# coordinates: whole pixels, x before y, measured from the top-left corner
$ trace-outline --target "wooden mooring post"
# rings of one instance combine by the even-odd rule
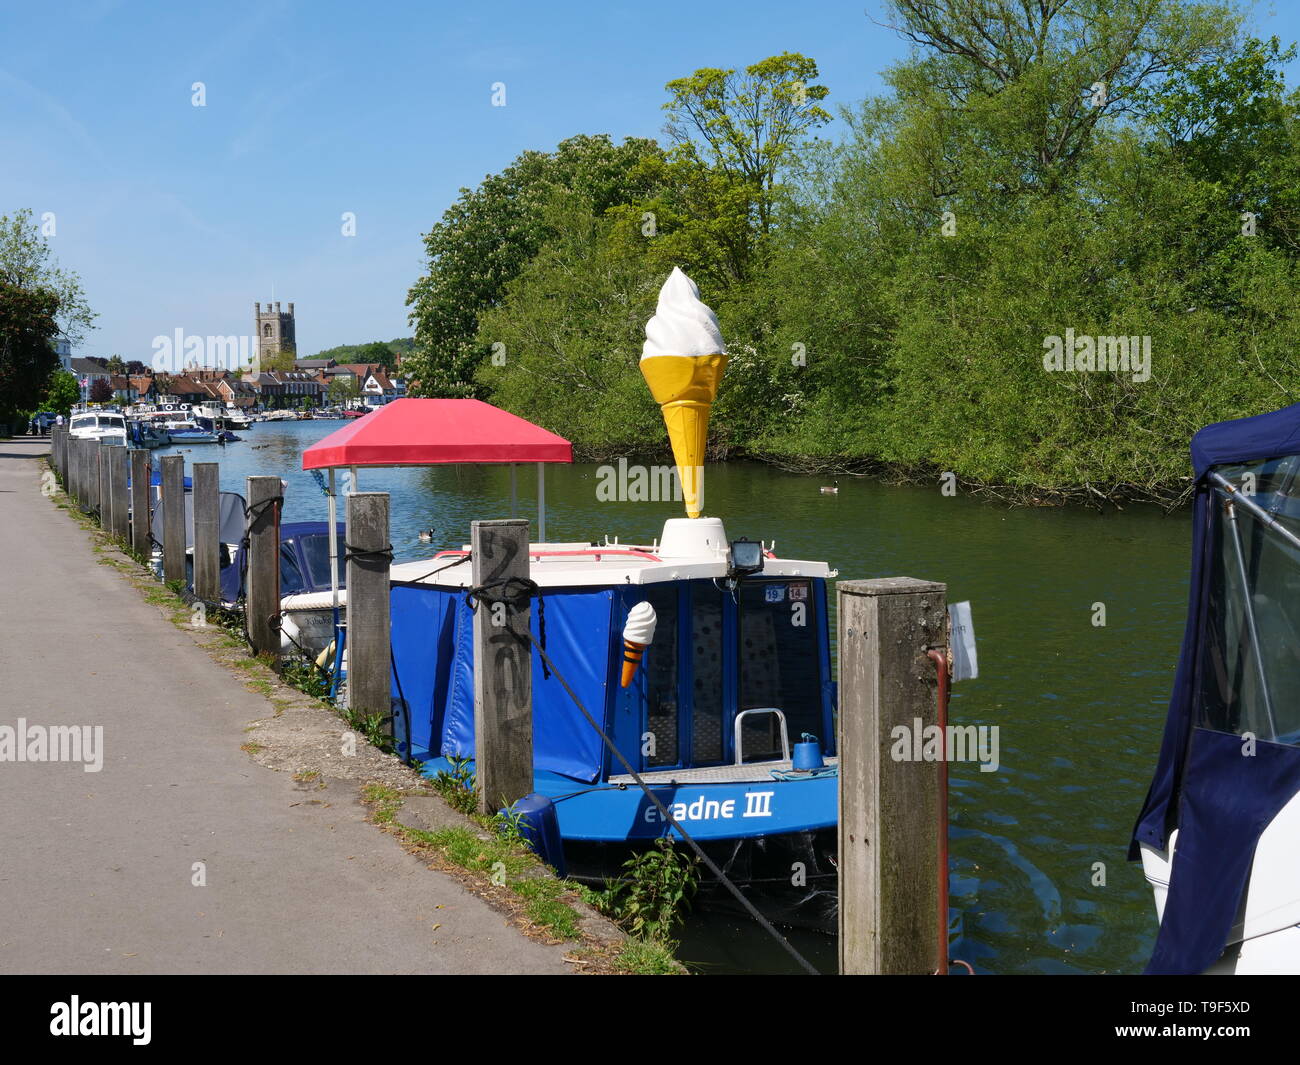
[[[491,814],[534,791],[531,671],[530,601],[501,601],[499,597],[520,591],[497,582],[529,577],[529,523],[523,519],[473,521],[471,525],[472,581],[476,588],[487,586],[478,600],[473,626],[475,713],[475,772],[480,813]]]
[[[249,539],[245,612],[250,643],[255,654],[269,654],[278,662],[280,652],[279,603],[280,597],[279,544],[282,489],[280,478],[273,476],[253,476],[247,478],[247,503],[250,515]]]
[[[98,492],[98,518],[101,529],[108,531],[110,527],[111,489],[110,481],[112,452],[108,449],[112,446],[101,441],[97,447],[98,455],[98,473],[99,477]]]
[[[345,542],[347,546],[346,577],[347,598],[348,708],[359,716],[383,715],[387,735],[394,736],[394,723],[392,717],[390,579],[391,555],[390,530],[390,498],[388,492],[349,493],[345,499]]]
[[[194,541],[193,546],[193,592],[198,599],[213,602],[220,600],[220,563],[219,464],[212,462],[192,464]]]
[[[80,505],[81,495],[81,440],[70,438],[68,444],[68,492],[74,502]]]
[[[163,508],[163,578],[165,582],[186,582],[186,538],[185,525],[184,460],[182,455],[169,455],[161,459],[161,504]]]
[[[947,936],[939,931],[939,884],[940,824],[940,788],[946,766],[936,755],[933,733],[938,718],[936,671],[926,652],[933,648],[946,652],[946,584],[901,577],[837,582],[839,670],[839,949],[841,974],[928,974],[946,964]]]
[[[121,445],[111,445],[105,449],[104,458],[108,465],[108,491],[107,528],[111,536],[120,541],[126,541],[129,534],[128,522],[126,446]]]
[[[51,428],[51,463],[61,482],[66,486],[66,472],[64,460],[66,438],[65,434],[66,430],[62,427],[56,426]]]
[[[151,521],[150,488],[151,471],[148,449],[131,449],[129,453],[131,470],[130,492],[131,496],[131,511],[130,518],[132,547],[136,554],[146,560],[151,556]]]

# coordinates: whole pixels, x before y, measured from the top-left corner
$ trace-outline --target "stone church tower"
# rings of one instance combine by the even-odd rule
[[[255,321],[258,364],[262,366],[273,365],[280,361],[291,363],[296,351],[296,341],[294,303],[288,302],[288,312],[282,312],[279,301],[273,303],[267,302],[264,311],[261,303],[255,303]],[[281,353],[288,353],[289,359],[276,360]]]

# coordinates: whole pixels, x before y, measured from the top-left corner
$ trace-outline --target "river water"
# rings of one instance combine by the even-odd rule
[[[1105,515],[1073,508],[1013,509],[921,487],[890,487],[868,479],[841,478],[837,495],[820,493],[824,481],[752,463],[726,463],[708,469],[706,512],[723,516],[730,538],[775,539],[779,556],[828,561],[843,578],[907,576],[947,582],[949,601],[971,601],[981,676],[954,686],[950,711],[953,724],[998,725],[1001,768],[982,774],[976,762],[951,766],[951,954],[988,973],[1139,972],[1150,953],[1156,925],[1151,897],[1138,867],[1124,860],[1130,831],[1154,765],[1184,618],[1190,537],[1188,514],[1140,506]],[[468,541],[470,520],[508,516],[508,468],[463,466],[404,470],[360,470],[358,488],[392,494],[392,538],[397,559],[410,561]],[[187,448],[186,462],[220,461],[222,489],[243,492],[246,475],[277,474],[287,482],[285,520],[325,519],[325,495],[301,466],[301,451],[343,422],[259,423],[236,444]],[[578,464],[546,472],[547,539],[582,541],[617,535],[624,541],[650,542],[666,518],[682,515],[680,502],[599,502],[597,466]],[[789,961],[747,921],[717,916],[694,918],[682,936],[682,957],[701,971],[792,972]],[[828,971],[835,967],[834,942],[822,936],[799,936],[796,943]],[[519,515],[535,517],[535,468],[519,467]],[[431,527],[434,542],[421,544],[418,533]]]

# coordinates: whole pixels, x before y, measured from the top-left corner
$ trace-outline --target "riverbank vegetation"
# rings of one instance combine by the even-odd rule
[[[671,266],[682,265],[718,314],[731,357],[711,422],[712,457],[750,456],[796,468],[872,471],[925,480],[951,470],[960,482],[1030,500],[1177,498],[1188,488],[1187,440],[1199,426],[1293,403],[1300,378],[1296,276],[1300,244],[1300,100],[1281,75],[1292,49],[1248,35],[1231,7],[1174,0],[1073,0],[1055,5],[897,1],[890,5],[892,27],[912,44],[909,56],[885,72],[882,95],[838,106],[845,134],[826,139],[832,100],[812,58],[787,52],[739,70],[704,69],[668,84],[666,142],[581,135],[522,157],[462,195],[425,237],[429,266],[408,295],[417,348],[404,364],[426,395],[479,395],[566,434],[585,458],[668,454],[663,423],[637,371],[644,326]]]

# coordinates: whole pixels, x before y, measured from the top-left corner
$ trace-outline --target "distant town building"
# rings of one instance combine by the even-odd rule
[[[91,358],[69,358],[69,370],[76,376],[80,390],[82,404],[90,401],[91,391],[97,378],[109,382],[112,376],[108,369],[106,360]]]
[[[60,360],[61,367],[64,371],[71,372],[72,359],[70,342],[62,338],[54,340],[54,346]]]

